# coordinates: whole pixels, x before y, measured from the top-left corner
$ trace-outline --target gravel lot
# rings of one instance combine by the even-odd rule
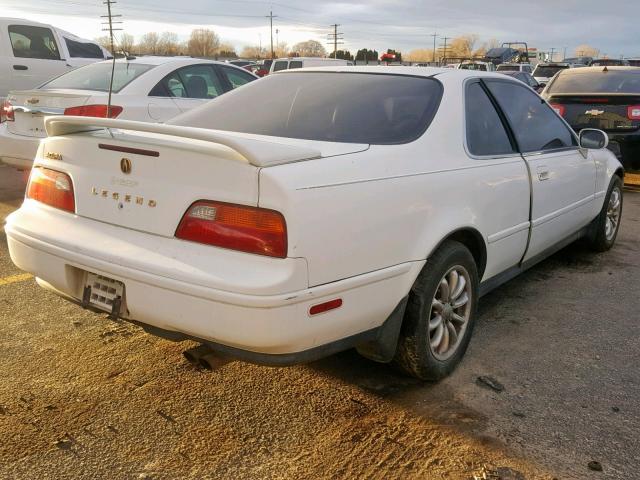
[[[194,344],[173,343],[146,335],[138,328],[82,310],[37,287],[32,278],[23,277],[9,259],[4,234],[0,234],[0,478],[4,479],[345,478],[431,478],[470,479],[485,472],[504,479],[640,479],[640,246],[640,193],[626,192],[622,229],[614,250],[597,256],[574,244],[482,300],[476,333],[464,362],[452,376],[439,384],[423,384],[347,352],[309,365],[276,369],[229,361],[213,372],[200,371],[183,360],[181,352]],[[25,175],[0,165],[0,220],[20,205]],[[505,387],[500,393],[476,382],[479,376],[491,376]],[[588,463],[600,462],[602,472],[590,470]]]

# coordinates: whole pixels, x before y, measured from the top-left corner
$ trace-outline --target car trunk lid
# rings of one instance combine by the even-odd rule
[[[629,106],[640,106],[640,95],[581,94],[579,95],[553,95],[548,100],[550,104],[560,105],[564,117],[571,126],[577,131],[586,128],[595,128],[610,132],[631,132],[640,129],[640,119],[629,118]]]
[[[42,138],[47,136],[44,127],[44,117],[51,115],[63,115],[66,108],[85,105],[95,93],[81,90],[47,90],[33,89],[35,90],[18,91],[9,93],[8,99],[12,105],[14,113],[15,121],[6,123],[9,132],[18,135]]]
[[[70,117],[49,117],[44,124],[51,137],[42,144],[40,164],[69,173],[74,184],[76,213],[81,216],[132,229],[173,238],[183,215],[195,201],[207,200],[252,206],[257,206],[259,197],[259,173],[261,168],[286,163],[322,158],[367,149],[368,145],[336,144],[221,132],[195,128],[96,118]],[[106,129],[101,126],[120,127]]]

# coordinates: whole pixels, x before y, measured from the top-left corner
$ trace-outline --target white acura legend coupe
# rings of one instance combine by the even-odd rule
[[[5,226],[12,260],[20,268],[37,276],[39,284],[87,308],[140,324],[148,331],[175,340],[196,339],[216,351],[258,363],[280,365],[313,360],[352,347],[377,362],[395,361],[405,371],[422,379],[437,380],[451,372],[464,354],[472,334],[479,297],[581,236],[598,252],[613,247],[622,212],[621,165],[608,149],[605,132],[584,129],[579,137],[529,86],[503,75],[462,70],[398,67],[331,67],[281,72],[232,92],[161,125],[125,120],[59,116],[45,119],[48,137],[41,142],[23,206],[7,218]]]

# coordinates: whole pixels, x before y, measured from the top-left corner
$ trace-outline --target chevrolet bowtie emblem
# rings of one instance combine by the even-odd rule
[[[603,110],[592,109],[585,112],[588,115],[596,116],[601,115],[605,113]]]
[[[26,100],[26,103],[31,104],[35,104],[39,103],[39,99],[34,97]]]

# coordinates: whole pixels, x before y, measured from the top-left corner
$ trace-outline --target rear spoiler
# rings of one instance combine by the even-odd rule
[[[191,127],[142,122],[137,121],[75,116],[47,116],[44,122],[48,137],[67,135],[95,130],[101,128],[112,128],[165,135],[195,140],[200,140],[222,145],[232,149],[243,157],[252,165],[259,167],[268,167],[293,162],[321,158],[321,151],[310,147],[286,144],[274,141],[252,138],[239,133],[228,132]]]

